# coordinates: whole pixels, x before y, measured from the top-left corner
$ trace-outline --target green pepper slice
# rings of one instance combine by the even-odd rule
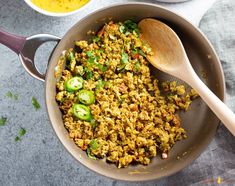
[[[89,105],[94,103],[95,102],[95,98],[94,93],[93,91],[86,90],[82,90],[78,92],[78,98],[80,102],[86,105]]]
[[[80,104],[74,104],[72,108],[72,111],[73,115],[79,119],[86,121],[90,121],[92,117],[90,108],[84,105]]]
[[[83,78],[81,77],[74,77],[72,78],[67,81],[66,81],[65,85],[65,89],[70,92],[73,92],[82,88],[83,86]]]

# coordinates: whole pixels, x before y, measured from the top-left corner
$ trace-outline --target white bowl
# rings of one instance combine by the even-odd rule
[[[162,2],[171,3],[175,3],[188,1],[190,0],[158,0],[156,1]]]
[[[73,11],[64,13],[51,12],[46,10],[42,9],[34,4],[31,0],[24,0],[26,4],[36,11],[40,13],[48,16],[59,17],[69,16],[70,15],[75,14],[81,11],[90,4],[93,0],[91,0],[81,7]]]

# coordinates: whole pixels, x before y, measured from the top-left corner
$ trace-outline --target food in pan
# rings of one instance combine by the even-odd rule
[[[70,136],[74,141],[78,147],[87,152],[88,156],[93,159],[99,159],[106,158],[107,162],[116,164],[118,168],[126,167],[130,164],[136,163],[147,165],[151,162],[151,159],[159,154],[165,159],[168,153],[174,144],[178,141],[186,138],[186,132],[181,126],[180,118],[178,112],[182,110],[186,112],[193,99],[199,95],[192,89],[186,92],[184,85],[178,85],[176,81],[170,82],[159,82],[156,77],[151,75],[150,64],[145,57],[152,54],[151,48],[141,41],[141,33],[136,23],[132,21],[128,20],[127,21],[114,23],[112,21],[104,25],[102,29],[89,41],[76,41],[74,48],[68,49],[60,59],[56,68],[56,77],[58,77],[56,99],[61,110],[64,124]]]

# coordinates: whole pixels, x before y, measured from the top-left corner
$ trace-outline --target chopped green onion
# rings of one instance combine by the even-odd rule
[[[31,101],[33,106],[34,106],[35,110],[41,109],[40,108],[41,106],[40,105],[35,97],[34,98],[33,96]]]

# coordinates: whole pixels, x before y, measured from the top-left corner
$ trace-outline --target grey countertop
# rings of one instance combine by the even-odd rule
[[[14,186],[31,185],[85,185],[89,186],[94,185],[143,185],[143,183],[128,183],[109,179],[96,174],[75,161],[60,143],[51,127],[46,111],[44,100],[44,84],[29,76],[20,63],[16,55],[6,47],[0,45],[0,115],[8,118],[6,126],[0,126],[0,186],[10,185]],[[25,4],[23,0],[0,0],[0,27],[10,32],[21,35],[27,36],[39,33],[49,33],[61,36],[78,20],[93,10],[108,4],[116,2],[127,2],[123,0],[111,1],[99,0],[95,1],[95,5],[90,6],[80,14],[64,18],[53,18],[42,15],[34,11]],[[217,176],[226,177],[226,171],[219,168],[220,164],[216,164],[217,159],[222,156],[225,158],[231,158],[230,152],[225,150],[223,153],[214,153],[217,147],[214,142],[218,139],[221,144],[227,141],[221,134],[226,130],[222,127],[219,131],[214,141],[207,149],[193,164],[176,174],[167,178],[155,181],[144,183],[144,185],[201,185],[203,184],[212,185],[216,184]],[[201,17],[215,0],[209,0],[206,2],[203,0],[193,0],[185,3],[175,4],[160,4],[176,11],[189,19],[197,26]],[[31,103],[32,96],[35,96],[41,104],[41,109],[35,111]],[[25,128],[26,132],[21,141],[15,142],[15,138],[18,132],[21,127]],[[42,62],[46,59],[41,57],[43,52],[43,56],[49,55],[49,50],[40,50],[37,59]],[[19,96],[17,100],[11,99],[5,95],[9,91]],[[47,66],[44,63],[37,66]],[[151,3],[157,1],[147,1]]]

